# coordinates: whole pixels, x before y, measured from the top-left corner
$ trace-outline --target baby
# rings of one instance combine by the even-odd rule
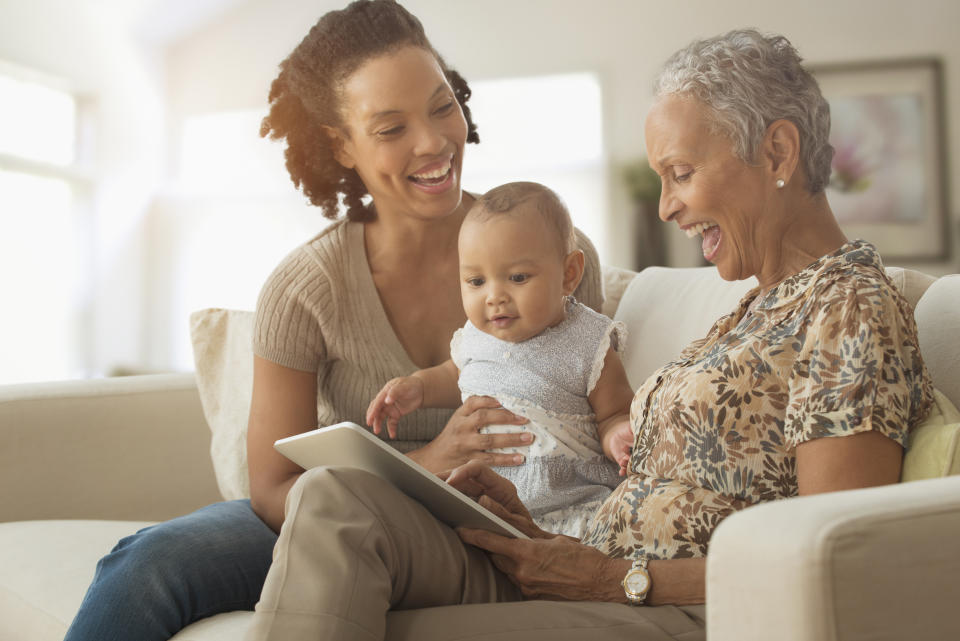
[[[525,425],[491,425],[481,431],[496,432],[530,430],[535,437],[522,466],[497,468],[498,472],[512,481],[535,520],[545,529],[577,537],[584,532],[590,516],[619,483],[633,442],[629,427],[629,408],[633,395],[618,353],[624,346],[625,328],[571,298],[583,274],[584,254],[575,248],[574,230],[567,209],[555,193],[538,183],[520,182],[500,186],[483,195],[466,215],[458,238],[462,300],[468,321],[451,340],[451,359],[440,365],[389,381],[371,402],[365,418],[377,434],[386,419],[389,436],[396,437],[398,418],[422,407],[457,407],[470,396],[492,396],[505,408],[530,420]]]

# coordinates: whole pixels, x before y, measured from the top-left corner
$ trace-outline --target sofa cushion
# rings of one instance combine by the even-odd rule
[[[80,604],[93,577],[97,561],[112,549],[119,539],[150,524],[146,522],[122,521],[57,521],[45,520],[0,523],[0,604],[0,639],[7,641],[58,641],[62,639]]]
[[[919,301],[927,290],[937,279],[937,278],[928,274],[914,270],[897,267],[886,267],[885,270],[887,275],[893,283],[900,291],[911,307],[916,308]]]
[[[171,637],[170,641],[237,641],[244,638],[250,626],[253,615],[253,611],[234,611],[220,614],[200,620],[190,625]]]
[[[637,272],[630,270],[615,267],[603,266],[602,270],[603,278],[603,289],[604,299],[601,312],[611,318],[613,318],[627,287],[637,275]]]
[[[960,273],[942,277],[928,287],[916,305],[915,314],[918,327],[918,339],[925,363],[934,381],[935,385],[955,406],[960,407],[960,372],[957,367],[960,362],[960,340],[957,335],[960,331]]]
[[[625,289],[614,319],[626,323],[628,333],[623,361],[631,386],[634,390],[653,372],[677,356],[684,347],[692,341],[703,336],[720,316],[731,311],[743,295],[758,284],[755,279],[730,282],[722,280],[714,267],[692,268],[649,267],[638,274]]]
[[[0,638],[4,641],[61,641],[82,600],[93,577],[97,561],[111,550],[118,540],[150,524],[146,522],[122,521],[47,521],[0,522],[0,611]],[[235,641],[242,638],[249,626],[252,612],[230,612],[198,621],[179,632],[170,641]]]

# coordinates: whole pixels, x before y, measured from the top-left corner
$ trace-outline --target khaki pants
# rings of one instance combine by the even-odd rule
[[[463,543],[452,529],[436,520],[424,507],[376,476],[351,468],[319,468],[306,472],[291,489],[286,506],[286,517],[247,640],[420,641],[455,639],[517,641],[593,639],[643,641],[704,640],[704,607],[635,607],[610,603],[537,601],[524,601],[516,587],[494,567],[483,551]]]

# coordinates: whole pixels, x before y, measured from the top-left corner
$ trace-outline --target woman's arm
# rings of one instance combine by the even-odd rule
[[[890,484],[899,481],[904,444],[910,428],[926,415],[931,400],[930,383],[920,355],[912,309],[888,282],[881,282],[871,270],[834,279],[817,293],[822,302],[810,318],[808,331],[789,382],[791,396],[785,424],[799,427],[786,430],[787,442],[795,444],[798,490],[801,495]]]
[[[460,534],[464,541],[488,551],[495,565],[516,583],[527,598],[539,598],[627,602],[621,583],[631,564],[630,559],[611,559],[595,549],[565,537],[539,538],[528,540],[512,539],[484,531],[462,529]],[[844,437],[822,438],[803,443],[797,447],[797,470],[800,493],[806,494],[859,488],[897,482],[903,449],[894,441],[876,432],[865,432]],[[674,604],[679,605],[705,603],[705,558],[650,561],[651,590],[645,602],[650,605]],[[508,520],[511,513],[515,525],[524,522],[516,507],[510,510],[491,505],[494,501],[489,497],[482,502]],[[505,499],[503,485],[494,483],[475,471],[471,477],[478,486],[489,485],[500,499]],[[480,491],[476,487],[471,491],[475,495]]]
[[[628,603],[622,582],[633,562],[629,559],[608,557],[596,549],[563,536],[546,539],[521,540],[504,537],[486,531],[462,529],[458,532],[464,541],[488,551],[494,564],[514,582],[527,599],[540,599]],[[705,603],[705,558],[689,558],[687,559],[653,560],[647,565],[652,584],[645,601],[645,605],[692,605]]]
[[[899,482],[903,452],[903,448],[895,441],[879,432],[869,431],[845,436],[816,438],[799,444],[796,448],[797,476],[799,495],[806,495],[832,491],[863,488]]]
[[[514,539],[479,530],[460,528],[459,533],[463,541],[489,551],[493,563],[520,588],[526,598],[603,601],[628,603],[621,583],[632,563],[630,559],[610,558],[599,551],[572,538],[545,532],[534,523],[512,484],[478,461],[472,461],[446,474],[447,482],[471,497],[528,535],[531,539]],[[704,603],[705,586],[705,559],[652,560],[647,567],[651,577],[651,590],[645,602],[650,605]]]
[[[252,508],[274,532],[279,532],[284,519],[284,506],[288,490],[303,472],[302,468],[274,450],[273,444],[276,440],[307,431],[317,426],[317,389],[316,374],[287,368],[254,355],[253,389],[247,437],[247,450]]]

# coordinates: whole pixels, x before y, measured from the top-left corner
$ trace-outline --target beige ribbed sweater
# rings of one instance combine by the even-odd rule
[[[380,301],[366,257],[362,224],[341,220],[332,224],[316,237],[295,250],[282,261],[265,283],[258,299],[254,332],[254,354],[288,368],[318,373],[318,421],[321,426],[349,420],[363,425],[367,405],[387,380],[414,372],[418,368],[410,359],[393,330]],[[453,411],[445,409],[426,409],[415,412],[400,422],[400,439],[392,443],[403,452],[422,446],[440,433]],[[601,276],[597,253],[590,241],[577,230],[578,245],[586,254],[585,276],[575,294],[578,300],[599,312],[602,302]]]

